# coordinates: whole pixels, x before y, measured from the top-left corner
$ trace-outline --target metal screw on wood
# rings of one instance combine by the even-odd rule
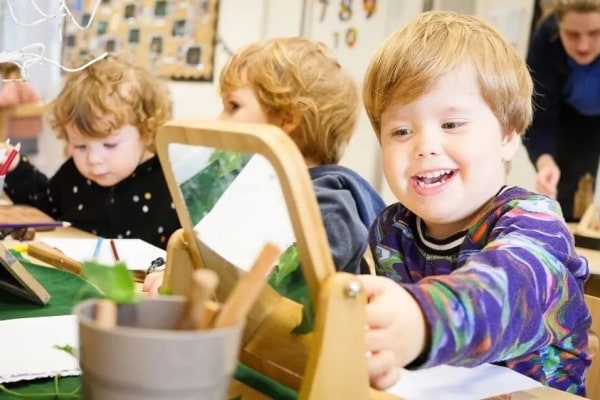
[[[362,288],[362,287],[359,281],[351,281],[346,288],[345,294],[349,297],[357,297],[360,292],[361,294]]]

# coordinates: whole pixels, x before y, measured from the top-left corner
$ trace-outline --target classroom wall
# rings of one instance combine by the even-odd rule
[[[218,73],[229,57],[226,47],[233,51],[248,43],[268,37],[289,36],[299,35],[301,31],[303,0],[221,0],[219,7],[218,36],[219,40],[215,56],[216,73],[214,83],[169,82],[169,86],[173,99],[174,111],[174,118],[214,118],[221,112],[221,101],[218,91]]]
[[[41,44],[44,49],[43,55],[50,60],[60,60],[61,34],[59,21],[55,19],[41,24],[29,25],[41,17],[33,9],[31,3],[27,1],[10,1],[17,22],[12,18],[5,2],[0,1],[0,24],[1,28],[0,45],[2,52],[10,52],[22,49],[27,46],[34,43]],[[27,68],[30,81],[42,100],[47,101],[53,99],[60,90],[61,78],[61,70],[57,66],[44,62],[35,63]],[[39,163],[45,173],[53,173],[63,160],[62,151],[62,146],[55,138],[53,133],[46,121],[40,139],[40,147],[42,151],[35,161]],[[47,15],[51,15],[59,9],[60,0],[47,0],[38,3],[38,7]]]
[[[317,4],[317,1],[287,0],[258,0],[250,5],[245,0],[221,0],[220,18],[218,27],[219,35],[229,48],[234,50],[251,41],[267,37],[288,36],[301,34],[326,42],[326,37],[319,33],[311,17],[311,10],[302,7],[306,4]],[[473,13],[484,16],[500,27],[515,44],[521,54],[525,55],[534,0],[440,0],[430,3],[433,7]],[[341,162],[359,172],[381,191],[387,202],[393,202],[394,198],[387,186],[380,167],[379,148],[365,113],[361,108],[361,113],[357,126],[357,130]],[[219,113],[221,105],[216,84],[196,83],[170,83],[175,103],[175,117],[197,117],[208,118]],[[420,0],[413,0],[406,2],[395,0],[378,0],[378,11],[386,15],[384,26],[375,32],[368,31],[372,42],[374,36],[383,38],[423,10],[427,3]],[[508,180],[509,184],[522,186],[530,189],[534,188],[535,172],[528,159],[525,150],[521,147],[514,161]],[[355,48],[352,52],[337,51],[337,55],[344,67],[350,69],[359,83],[370,58],[375,49],[376,43],[364,50]],[[218,46],[216,61],[218,71],[228,57],[222,46]],[[188,99],[198,97],[198,102],[190,102]],[[366,33],[359,29],[359,33]]]
[[[322,40],[315,32],[314,19],[311,27],[310,12],[304,6],[315,7],[319,5],[318,0],[220,0],[218,31],[219,43],[216,47],[215,68],[218,72],[229,56],[226,48],[234,51],[249,42],[269,37],[301,35],[313,36]],[[378,0],[378,10],[387,17],[382,28],[368,33],[371,41],[376,41],[364,50],[338,52],[343,66],[350,69],[359,83],[369,59],[377,44],[389,33],[429,6],[477,13],[500,25],[518,42],[517,46],[524,55],[530,17],[518,17],[527,19],[527,24],[519,22],[516,31],[508,20],[515,15],[510,10],[516,5],[524,5],[526,14],[530,11],[533,0],[388,0]],[[355,169],[380,189],[386,201],[391,202],[394,198],[385,184],[379,164],[379,148],[365,114],[362,108],[356,134],[341,163]],[[173,103],[174,118],[212,118],[220,114],[221,106],[217,85],[219,76],[217,71],[214,83],[169,82]],[[4,49],[10,48],[44,38],[49,44],[50,56],[57,59],[60,47],[60,38],[57,23],[46,26],[43,32],[31,30],[19,31],[20,42],[14,42],[13,30],[4,24]],[[45,64],[33,70],[34,86],[39,87],[45,100],[49,100],[60,90],[61,80],[58,68]],[[45,172],[52,173],[63,160],[63,145],[54,139],[54,135],[47,126],[41,139]],[[520,149],[508,179],[510,183],[533,189],[535,175],[534,171],[525,154],[525,150]],[[31,21],[31,8],[24,3],[21,11],[25,19],[29,9]],[[355,2],[358,8],[360,2]],[[366,34],[363,29],[360,34]]]

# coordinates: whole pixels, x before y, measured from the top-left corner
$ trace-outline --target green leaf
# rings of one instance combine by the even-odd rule
[[[222,150],[216,150],[209,159],[209,162],[216,162],[219,166],[219,173],[218,177],[221,178],[227,175],[232,172],[239,172],[245,164],[245,159],[249,158],[242,153],[232,151]]]
[[[298,255],[297,248],[295,243],[288,247],[280,257],[278,265],[275,271],[274,278],[274,283],[276,287],[279,287],[285,279],[295,271],[299,269],[300,265],[300,260]]]
[[[158,294],[163,295],[173,295],[174,293],[172,289],[173,288],[163,287],[165,286],[160,286],[158,289]]]
[[[77,358],[76,352],[76,348],[75,348],[71,345],[66,345],[62,346],[58,345],[55,345],[54,348],[64,351],[68,353],[74,357]]]
[[[251,157],[249,154],[229,151],[217,150],[212,153],[206,166],[200,171],[191,177],[180,185],[181,191],[188,209],[192,222],[195,226],[205,215],[211,211],[214,206],[233,181],[239,174]]]
[[[314,309],[303,272],[301,266],[296,244],[292,244],[285,251],[280,258],[279,263],[273,274],[269,280],[269,284],[280,294],[303,305],[302,312],[302,319],[300,324],[292,330],[292,334],[304,334],[312,331],[314,322]]]
[[[312,332],[314,325],[314,310],[311,297],[309,296],[302,300],[303,307],[302,310],[302,319],[300,324],[294,328],[291,332],[293,334],[306,334]]]
[[[84,277],[98,288],[103,293],[105,297],[117,303],[130,303],[136,301],[135,284],[132,274],[127,269],[124,263],[120,262],[113,266],[104,265],[94,262],[83,262],[83,273]]]

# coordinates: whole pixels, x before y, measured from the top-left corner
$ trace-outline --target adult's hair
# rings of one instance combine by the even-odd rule
[[[554,0],[554,4],[551,6],[550,10],[555,14],[558,21],[560,22],[565,15],[569,12],[587,13],[590,12],[600,12],[600,0]]]

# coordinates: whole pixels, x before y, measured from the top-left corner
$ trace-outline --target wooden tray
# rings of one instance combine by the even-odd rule
[[[0,223],[37,223],[52,222],[56,220],[41,211],[33,207],[25,205],[0,205]],[[49,228],[37,228],[38,231],[45,230],[45,231],[55,229],[51,227]]]

